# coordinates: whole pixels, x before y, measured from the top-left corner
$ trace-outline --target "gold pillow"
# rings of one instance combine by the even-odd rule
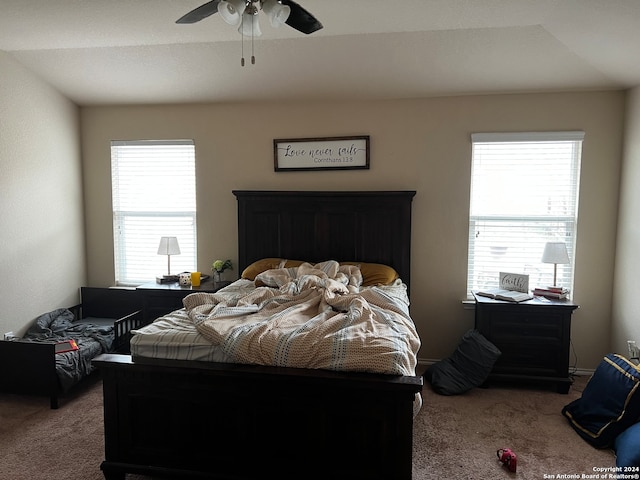
[[[382,285],[386,285],[390,284],[400,277],[396,270],[389,266],[383,264],[358,262],[341,262],[341,264],[348,265],[354,265],[359,266],[363,279],[362,286]]]
[[[282,268],[284,260],[280,258],[265,258],[256,261],[251,264],[244,269],[242,273],[241,278],[250,280],[254,281],[256,276],[264,271],[273,269]]]
[[[286,260],[285,263],[282,268],[291,268],[298,267],[304,263],[306,263],[305,261],[295,260]]]
[[[383,285],[390,284],[399,278],[399,274],[391,267],[383,264],[358,262],[341,262],[342,265],[354,265],[359,267],[363,278],[362,286]],[[246,267],[242,273],[242,278],[254,281],[257,275],[267,270],[282,268],[292,268],[300,266],[305,261],[295,260],[287,260],[279,258],[265,258],[256,261]]]

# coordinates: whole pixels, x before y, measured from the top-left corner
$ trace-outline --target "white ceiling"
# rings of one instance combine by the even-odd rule
[[[261,13],[262,36],[253,42],[256,65],[250,65],[251,41],[242,37],[217,14],[191,25],[177,25],[175,20],[207,0],[0,0],[0,48],[80,105],[247,101],[264,100],[403,98],[507,92],[529,92],[628,88],[640,85],[640,0],[296,0],[324,24],[324,29],[307,36],[285,25],[275,30]],[[243,44],[247,66],[240,65]]]

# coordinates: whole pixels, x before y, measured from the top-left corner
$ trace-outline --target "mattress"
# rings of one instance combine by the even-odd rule
[[[132,335],[130,343],[131,354],[134,360],[139,357],[179,360],[188,360],[233,363],[231,358],[223,352],[222,347],[213,344],[198,332],[194,324],[188,315],[186,310],[182,308],[159,318],[147,326],[131,331]],[[217,293],[226,297],[241,296],[255,288],[254,281],[240,279],[222,289]]]
[[[393,284],[360,288],[361,277],[358,267],[346,266],[349,276],[343,275],[337,262],[329,261],[315,266],[306,264],[290,269],[268,270],[254,280],[240,279],[215,293],[193,293],[183,299],[183,308],[166,314],[145,327],[133,330],[130,345],[133,359],[140,361],[144,358],[251,364],[402,375],[415,375],[416,356],[420,343],[408,310],[409,301],[406,295],[406,287],[399,278]],[[263,281],[278,284],[255,287]],[[326,266],[326,273],[316,267]]]

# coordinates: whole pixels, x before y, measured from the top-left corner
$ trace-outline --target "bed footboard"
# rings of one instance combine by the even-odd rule
[[[412,474],[413,401],[423,385],[421,377],[411,377],[345,373],[245,365],[159,360],[149,363],[133,362],[129,355],[106,354],[93,360],[103,373],[105,425],[105,459],[101,466],[107,480],[123,480],[128,473],[189,478],[249,479],[253,478],[304,479],[410,479]]]
[[[50,397],[50,405],[52,409],[58,408],[58,397],[61,392],[56,371],[55,356],[55,345],[51,343],[41,343],[21,341],[2,341],[0,343],[0,362],[2,366],[0,380],[0,391],[10,393],[44,395]]]

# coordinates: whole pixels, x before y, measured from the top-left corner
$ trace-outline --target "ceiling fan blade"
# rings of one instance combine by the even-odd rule
[[[281,0],[281,4],[291,7],[291,12],[285,23],[291,27],[305,34],[310,34],[323,28],[323,26],[315,17],[294,1],[290,0]]]
[[[186,14],[180,18],[175,22],[178,24],[192,24],[201,21],[209,16],[218,12],[218,5],[220,0],[212,0],[200,6]]]

